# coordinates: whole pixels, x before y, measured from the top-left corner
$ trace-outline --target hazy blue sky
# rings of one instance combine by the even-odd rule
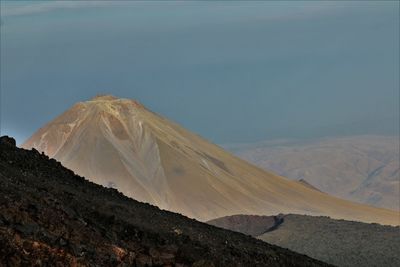
[[[78,101],[86,100],[99,93],[107,93],[122,97],[137,99],[149,108],[173,120],[215,142],[252,141],[272,138],[309,137],[350,134],[399,134],[399,2],[343,2],[301,1],[278,2],[267,1],[247,2],[139,2],[135,1],[109,2],[66,1],[62,2],[31,1],[27,2],[1,0],[1,133],[15,136],[20,143],[40,127]]]

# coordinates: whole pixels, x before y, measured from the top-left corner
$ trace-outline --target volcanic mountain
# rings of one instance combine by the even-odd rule
[[[239,214],[253,214],[268,215],[280,213],[296,213],[314,215],[325,215],[336,218],[395,225],[399,224],[399,214],[390,210],[376,208],[339,199],[313,189],[298,182],[289,180],[254,166],[234,156],[197,135],[166,119],[152,112],[136,101],[116,98],[112,96],[98,96],[88,101],[77,104],[39,130],[23,144],[24,149],[34,148],[58,160],[68,168],[96,183],[117,189],[124,194],[137,200],[150,203],[162,208],[204,221],[228,215]]]

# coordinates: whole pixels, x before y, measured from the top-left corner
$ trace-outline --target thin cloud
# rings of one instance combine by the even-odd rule
[[[59,9],[68,9],[85,8],[98,7],[121,6],[129,4],[127,1],[67,1],[47,1],[45,2],[22,4],[16,5],[9,2],[2,3],[1,12],[1,16],[17,16],[48,12]]]
[[[168,6],[183,6],[188,5],[201,6],[199,7],[210,5],[213,9],[224,8],[246,8],[259,5],[271,6],[271,11],[261,16],[253,17],[257,20],[279,20],[296,19],[323,14],[323,12],[342,5],[332,2],[309,2],[305,1],[293,2],[289,1],[277,2],[255,2],[251,1],[247,2],[207,2],[175,1],[100,1],[73,1],[30,1],[22,2],[1,1],[1,16],[4,17],[19,16],[51,12],[55,10],[64,9],[94,8],[101,7],[119,7],[136,6],[140,5],[151,6],[163,5]]]
[[[277,14],[272,14],[271,19],[281,19],[290,16],[297,16],[299,12],[303,14],[313,13],[336,6],[338,4],[326,2],[319,3],[298,1],[294,3],[285,1],[281,2],[242,2],[208,2],[204,3],[200,2],[182,1],[102,1],[73,1],[33,1],[19,2],[3,1],[1,4],[1,16],[18,16],[39,13],[44,13],[59,9],[66,9],[89,8],[99,7],[122,6],[120,7],[129,6],[145,5],[149,6],[160,5],[160,4],[169,6],[196,5],[202,6],[205,5],[211,5],[215,8],[227,8],[231,7],[236,8],[245,8],[255,5],[266,5],[277,11]]]

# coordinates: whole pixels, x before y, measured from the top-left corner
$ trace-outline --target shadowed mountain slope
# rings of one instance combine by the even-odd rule
[[[256,167],[228,153],[221,148],[190,132],[176,124],[148,110],[142,105],[134,100],[120,99],[110,96],[100,96],[85,102],[78,103],[42,128],[24,143],[23,148],[34,148],[61,162],[70,169],[96,183],[116,188],[126,195],[141,201],[150,203],[171,211],[177,212],[202,221],[233,214],[260,214],[295,213],[319,215],[328,215],[332,217],[387,224],[399,224],[398,214],[393,211],[375,208],[342,200],[314,190],[298,182],[292,181]]]
[[[0,266],[182,266],[319,266],[329,266],[313,259],[241,234],[225,230],[190,219],[181,215],[161,210],[151,205],[138,202],[125,196],[114,189],[105,188],[88,181],[65,168],[58,162],[34,150],[30,151],[17,148],[13,139],[2,137],[0,141],[0,236]]]
[[[278,245],[323,261],[339,266],[346,266],[350,267],[355,266],[391,266],[395,267],[400,265],[400,257],[398,253],[400,250],[400,227],[383,226],[378,224],[370,224],[341,220],[335,220],[328,217],[319,217],[288,214],[290,215],[266,216],[257,216],[239,215],[224,217],[207,222],[213,225],[251,235],[267,242]]]

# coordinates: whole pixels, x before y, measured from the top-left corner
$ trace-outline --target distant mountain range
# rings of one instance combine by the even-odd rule
[[[290,215],[266,216],[262,216],[240,215],[225,217],[210,221],[209,223],[216,226],[251,235],[265,241],[309,256],[334,265],[339,266],[351,267],[358,266],[370,267],[375,266],[400,266],[400,258],[398,254],[400,250],[400,228],[396,227],[384,226],[376,224],[370,224],[341,220],[335,220],[328,217],[319,217],[288,214]]]
[[[395,210],[399,210],[400,200],[400,177],[399,136],[352,136],[348,137],[327,138],[308,141],[291,140],[269,141],[250,144],[235,144],[223,146],[238,156],[266,170],[270,170],[294,180],[303,180],[322,191],[344,199]]]
[[[113,189],[94,184],[66,169],[58,162],[34,150],[29,151],[15,147],[15,140],[7,137],[0,137],[0,266],[135,266],[139,267],[164,266],[197,267],[238,266],[269,266],[273,267],[284,266],[330,266],[306,256],[272,245],[242,234],[222,229],[193,220],[181,215],[161,210],[154,206],[133,200]]]
[[[254,166],[172,122],[152,112],[136,101],[116,98],[112,96],[98,96],[88,101],[78,103],[39,130],[23,144],[24,149],[34,148],[62,162],[63,165],[94,182],[109,187],[116,188],[127,196],[175,212],[203,221],[234,214],[250,214],[269,215],[281,213],[293,213],[315,215],[324,215],[336,218],[395,225],[399,224],[398,213],[384,209],[380,209],[343,200],[317,190],[302,182],[292,181]],[[313,185],[321,189],[318,184]]]

